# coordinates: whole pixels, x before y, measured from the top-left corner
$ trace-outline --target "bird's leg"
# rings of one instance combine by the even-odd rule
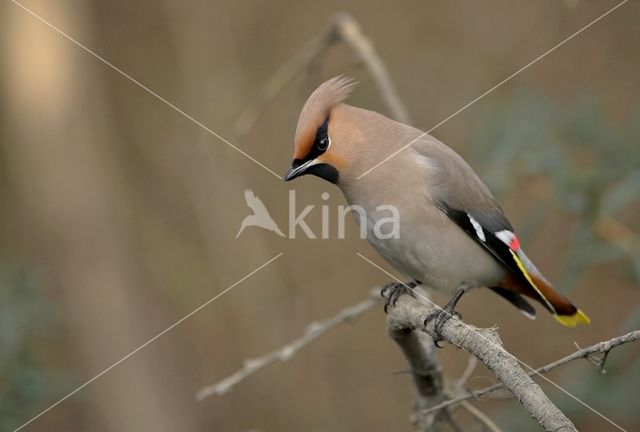
[[[391,305],[395,306],[398,298],[405,294],[408,294],[415,298],[413,290],[416,286],[420,285],[420,283],[416,281],[411,281],[406,283],[396,282],[391,282],[387,284],[383,287],[381,291],[381,296],[385,299],[384,310],[386,314],[388,311],[388,307]]]
[[[426,327],[430,321],[435,320],[434,327],[434,344],[439,348],[443,347],[438,343],[443,340],[441,332],[444,325],[454,314],[458,319],[461,315],[454,310],[461,297],[462,297],[467,290],[467,286],[461,286],[456,292],[449,302],[442,308],[436,307],[438,308],[427,315],[424,320],[424,326]]]

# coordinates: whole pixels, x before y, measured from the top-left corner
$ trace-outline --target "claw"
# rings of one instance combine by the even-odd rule
[[[430,321],[435,320],[434,327],[434,345],[439,348],[442,348],[439,342],[444,340],[441,333],[445,323],[453,316],[461,318],[460,314],[454,310],[455,307],[462,296],[466,292],[466,288],[460,287],[454,296],[443,308],[433,311],[426,316],[423,323],[424,327],[426,327]]]
[[[392,282],[385,285],[381,291],[382,296],[385,300],[384,309],[385,313],[388,313],[388,309],[390,305],[395,306],[398,300],[402,295],[407,294],[413,296],[413,288],[419,285],[413,281],[405,284],[397,282]]]
[[[429,323],[431,321],[435,321],[434,326],[434,336],[433,338],[435,346],[439,348],[443,347],[438,343],[444,340],[442,334],[442,330],[446,322],[453,316],[460,317],[460,314],[456,312],[447,310],[448,309],[444,308],[432,312],[425,317],[424,322],[425,328]]]

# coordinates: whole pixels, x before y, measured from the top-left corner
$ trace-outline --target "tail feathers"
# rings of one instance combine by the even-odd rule
[[[554,289],[548,281],[544,277],[530,274],[530,280],[535,285],[537,297],[543,297],[539,301],[547,307],[557,321],[561,324],[568,327],[574,327],[579,324],[589,324],[590,320],[585,313],[572,304],[569,300]]]
[[[553,287],[535,267],[521,249],[516,253],[511,253],[523,275],[528,283],[525,283],[519,278],[508,277],[504,288],[515,290],[520,293],[538,301],[549,310],[557,321],[563,325],[569,327],[574,327],[579,324],[589,324],[590,320],[587,315],[576,307],[566,298],[554,289]]]

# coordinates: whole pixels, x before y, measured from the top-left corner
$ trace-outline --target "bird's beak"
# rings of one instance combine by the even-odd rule
[[[288,181],[293,179],[299,176],[304,174],[307,169],[311,166],[315,164],[316,160],[310,160],[301,164],[299,160],[294,160],[291,166],[287,171],[284,176],[284,181]]]

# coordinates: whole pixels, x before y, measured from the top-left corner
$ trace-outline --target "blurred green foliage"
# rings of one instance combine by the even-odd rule
[[[0,263],[0,430],[12,430],[21,424],[39,408],[72,386],[74,382],[70,373],[49,364],[43,367],[38,358],[39,347],[47,343],[53,343],[60,337],[55,312],[56,308],[44,291],[44,287],[36,271],[26,265],[11,265]]]
[[[498,104],[485,108],[484,116],[477,125],[472,140],[472,157],[483,178],[496,195],[505,196],[519,192],[515,189],[529,183],[534,178],[543,178],[551,186],[546,205],[539,205],[529,214],[519,228],[522,237],[531,241],[540,226],[559,210],[569,217],[565,219],[570,231],[570,250],[557,286],[564,292],[570,292],[582,275],[593,265],[618,264],[617,268],[637,286],[640,281],[640,247],[636,241],[628,250],[596,233],[596,224],[604,218],[610,218],[634,228],[640,204],[640,106],[623,126],[610,121],[596,99],[585,96],[563,108],[533,88],[524,88]],[[605,375],[600,375],[596,368],[584,361],[566,368],[559,384],[577,396],[615,418],[634,419],[637,409],[636,386],[640,379],[640,363],[634,360],[634,350],[630,346],[616,349],[608,358]],[[494,417],[505,430],[538,430],[534,421],[524,428],[521,415],[512,402],[504,404],[500,414]],[[560,408],[573,419],[585,414],[584,408],[564,394],[554,391],[554,397]],[[620,328],[620,333],[640,328],[640,307],[637,307]]]
[[[539,176],[546,178],[552,186],[552,207],[539,207],[528,216],[529,220],[523,225],[521,234],[525,239],[533,234],[542,222],[549,217],[551,208],[559,209],[566,214],[575,217],[572,227],[572,253],[559,285],[569,291],[586,266],[624,260],[635,282],[640,282],[640,249],[637,245],[629,252],[595,234],[594,224],[604,217],[620,217],[624,222],[625,212],[633,214],[640,202],[640,107],[636,108],[627,125],[620,126],[610,122],[596,99],[586,96],[561,109],[552,101],[533,89],[527,88],[518,91],[511,97],[487,111],[476,129],[472,144],[473,160],[477,161],[483,178],[495,193],[502,196],[511,193],[528,178]]]

